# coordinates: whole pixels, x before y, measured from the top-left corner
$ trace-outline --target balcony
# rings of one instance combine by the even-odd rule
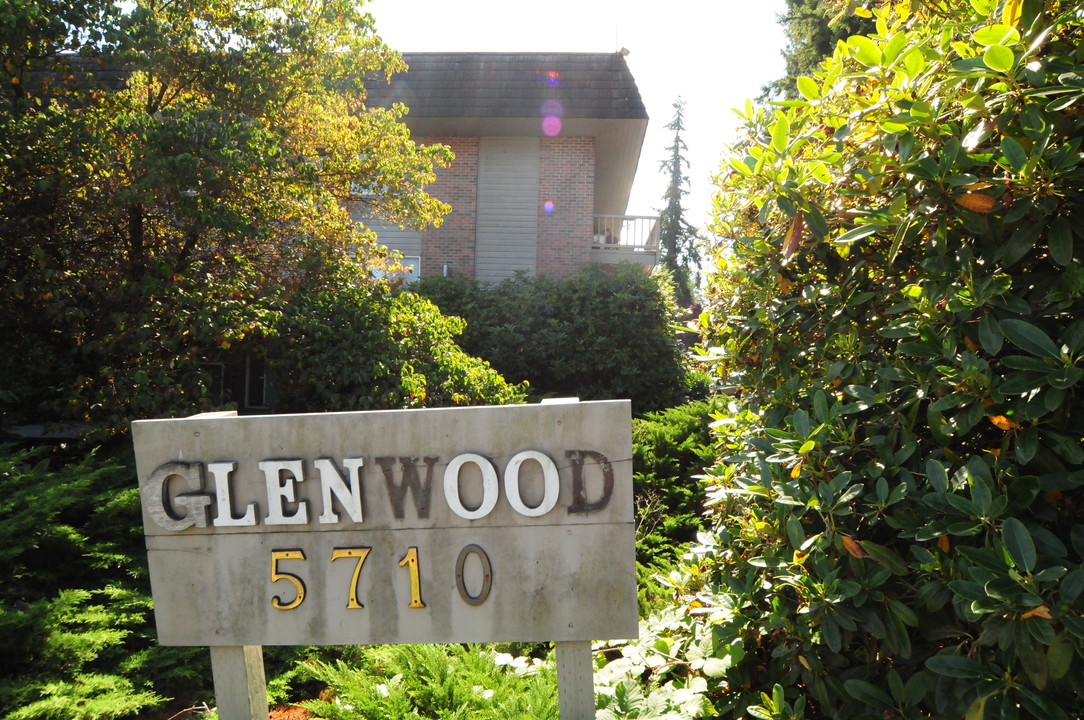
[[[592,262],[610,264],[625,261],[651,266],[656,264],[658,241],[658,216],[599,215],[594,217],[594,234],[592,244]]]

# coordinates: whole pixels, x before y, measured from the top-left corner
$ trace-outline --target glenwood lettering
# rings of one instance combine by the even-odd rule
[[[238,468],[237,461],[193,462],[171,461],[158,466],[143,483],[144,507],[156,526],[175,533],[193,528],[288,525],[337,524],[347,519],[354,524],[364,524],[363,514],[367,459],[360,456],[339,458],[319,457],[309,463],[303,458],[261,460],[256,464],[263,477],[264,502],[252,501],[239,509],[233,504],[232,479]],[[505,501],[517,514],[534,519],[556,510],[562,479],[572,485],[568,514],[592,513],[607,507],[614,489],[614,470],[607,456],[593,450],[567,450],[563,453],[568,464],[563,474],[549,454],[529,449],[512,456],[500,473],[491,460],[477,453],[460,453],[447,462],[442,477],[443,499],[454,514],[466,520],[478,520],[492,513],[500,498],[502,484]],[[429,518],[435,470],[441,463],[440,456],[396,456],[372,458],[385,492],[393,517],[404,519],[408,494],[419,519]],[[523,500],[519,478],[525,463],[536,463],[542,472],[542,499],[533,506]],[[466,466],[473,466],[481,478],[481,503],[470,509],[461,500],[460,480]],[[584,478],[586,465],[596,466],[602,472],[602,489],[596,498],[589,499]],[[301,489],[306,483],[319,486],[319,493],[303,499]]]

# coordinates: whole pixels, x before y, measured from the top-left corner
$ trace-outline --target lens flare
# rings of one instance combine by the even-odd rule
[[[547,116],[551,115],[559,117],[563,117],[563,107],[559,100],[553,99],[549,99],[544,102],[541,107],[541,116]]]
[[[553,213],[555,208],[554,202],[550,200],[546,200],[543,205],[544,212],[548,214]]]
[[[563,108],[562,104],[558,101],[554,99],[549,99],[542,104],[540,114],[542,117],[542,130],[545,135],[549,137],[555,137],[560,134],[562,126]]]
[[[535,68],[535,77],[536,81],[543,81],[552,86],[556,86],[560,84],[560,76],[559,72],[554,70],[544,71],[540,68]]]
[[[545,135],[549,137],[555,137],[560,134],[562,123],[560,118],[553,115],[549,115],[542,119],[542,130]]]

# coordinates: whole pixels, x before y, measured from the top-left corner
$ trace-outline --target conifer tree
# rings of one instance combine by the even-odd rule
[[[660,263],[672,273],[675,291],[675,299],[679,305],[688,307],[692,302],[699,279],[700,260],[697,247],[698,230],[685,220],[682,200],[689,191],[689,181],[686,174],[689,164],[685,156],[687,147],[682,137],[684,130],[684,101],[679,98],[674,104],[674,117],[665,127],[673,132],[673,143],[667,148],[668,156],[661,164],[661,170],[669,179],[663,198],[664,206],[660,214],[659,229],[659,243]]]
[[[786,0],[786,12],[778,17],[787,39],[787,47],[782,51],[786,64],[785,76],[765,85],[763,98],[778,97],[793,99],[798,97],[795,82],[797,77],[811,74],[824,59],[832,54],[838,41],[844,40],[853,35],[864,34],[873,30],[874,23],[869,12],[861,8],[856,13],[848,12],[850,6],[843,0]]]

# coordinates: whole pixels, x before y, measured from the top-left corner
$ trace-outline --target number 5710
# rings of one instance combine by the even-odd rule
[[[473,606],[481,605],[489,596],[492,584],[492,566],[488,556],[482,548],[473,543],[462,548],[456,562],[455,579],[459,594],[466,603]],[[300,575],[280,569],[280,563],[286,561],[308,561],[302,548],[275,550],[271,551],[270,578],[272,584],[283,580],[294,587],[293,599],[287,602],[279,594],[271,597],[271,605],[278,610],[293,610],[303,603],[307,594],[306,583]],[[358,600],[358,586],[364,564],[370,553],[371,547],[362,546],[333,549],[330,560],[356,559],[347,595],[346,609],[363,609],[364,605]],[[407,569],[410,583],[410,601],[407,608],[418,609],[427,607],[422,598],[418,548],[411,545],[397,565]],[[466,561],[472,555],[476,556],[481,566],[482,574],[481,589],[473,595],[466,586],[464,572]]]

